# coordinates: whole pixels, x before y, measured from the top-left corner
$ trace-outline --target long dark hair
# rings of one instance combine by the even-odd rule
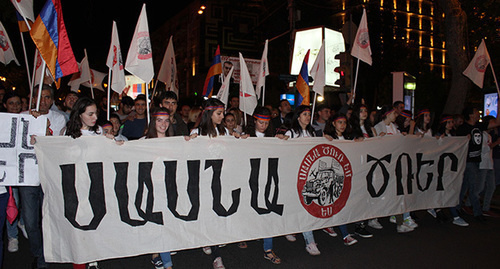
[[[156,122],[157,116],[155,116],[155,114],[161,112],[169,114],[169,110],[163,107],[156,107],[151,113],[151,120],[148,127],[146,134],[146,139],[151,138],[157,138],[158,136],[156,129]],[[167,132],[166,130],[165,136],[169,136],[168,129],[167,127]]]
[[[252,121],[251,119],[247,124],[246,133],[248,134],[252,137],[256,137],[256,132],[255,125],[259,117],[262,116],[271,118],[271,112],[268,108],[260,106],[258,106],[254,109]],[[274,136],[272,123],[269,119],[269,125],[265,131],[264,136],[267,137],[272,137]]]
[[[341,118],[345,118],[347,122],[347,116],[341,113],[339,113],[334,115],[334,116],[329,118],[325,125],[324,134],[330,135],[331,137],[335,139],[339,139],[335,128],[333,124],[337,119]],[[351,139],[349,135],[350,133],[350,129],[349,124],[346,124],[346,129],[342,135],[346,140]],[[351,115],[351,119],[352,117],[354,115]]]
[[[368,110],[368,109],[366,105],[360,104],[362,105],[355,105],[353,109],[353,113],[352,113],[350,118],[349,119],[349,123],[348,128],[350,128],[349,136],[354,139],[361,137],[364,137],[361,127],[360,112],[361,108],[365,108]],[[373,137],[374,135],[372,131],[372,126],[369,117],[370,115],[369,110],[367,114],[367,119],[364,120],[363,125],[369,137]]]
[[[73,138],[79,138],[82,134],[81,130],[83,126],[80,116],[82,114],[85,112],[87,107],[93,105],[97,106],[94,100],[90,98],[86,97],[81,97],[83,98],[79,98],[73,107],[70,114],[70,118],[66,125],[66,134],[64,134]],[[89,130],[98,133],[99,127],[96,123],[94,126],[89,127]]]
[[[412,112],[408,110],[403,110],[401,114],[397,116],[395,123],[400,132],[404,132],[408,133],[410,129],[410,126],[404,127],[404,124],[407,118],[412,118]]]
[[[436,135],[441,135],[445,134],[446,136],[446,129],[447,121],[449,120],[453,120],[453,119],[452,115],[448,114],[444,114],[441,116],[440,123],[437,130]],[[455,130],[453,127],[450,131],[451,136],[455,136],[456,134]],[[484,119],[483,120],[484,122]]]
[[[430,115],[430,111],[427,109],[423,109],[419,111],[415,120],[415,126],[420,130],[425,132],[429,130],[431,125],[431,121],[427,124],[424,123],[424,117],[426,113],[429,113]]]
[[[310,107],[305,105],[300,105],[300,106],[296,108],[292,120],[291,131],[298,133],[299,138],[302,134],[302,128],[299,123],[298,119],[301,114],[306,111],[311,111]],[[315,134],[314,130],[310,123],[309,121],[305,129],[312,136],[316,135]]]
[[[222,123],[215,126],[211,118],[215,110],[220,107],[224,110],[224,105],[219,99],[211,98],[206,100],[203,106],[204,109],[202,113],[200,127],[200,135],[207,135],[211,137],[217,137],[217,129],[220,135],[226,135],[226,130]]]

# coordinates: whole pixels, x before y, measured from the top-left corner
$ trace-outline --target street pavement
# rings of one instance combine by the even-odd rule
[[[262,240],[248,242],[248,248],[242,250],[235,244],[230,244],[220,249],[225,268],[380,268],[500,268],[499,262],[500,218],[487,217],[485,222],[476,222],[473,217],[468,215],[463,216],[466,221],[470,223],[470,227],[460,227],[452,224],[450,220],[441,224],[424,210],[413,213],[419,226],[415,231],[403,234],[397,234],[395,224],[390,223],[388,217],[379,219],[384,228],[380,230],[369,229],[375,236],[367,239],[355,236],[359,242],[351,246],[345,246],[340,235],[334,238],[319,230],[314,232],[316,241],[321,252],[321,256],[311,256],[306,252],[303,237],[297,234],[297,242],[289,242],[283,237],[274,238],[274,251],[282,260],[281,265],[275,265],[263,258]],[[183,250],[172,256],[174,268],[212,268],[212,261],[209,255],[205,255],[201,249]],[[4,269],[30,269],[33,258],[29,250],[29,242],[20,234],[20,250],[15,253],[8,253],[5,241],[4,250]],[[101,269],[131,269],[154,268],[150,262],[150,254],[133,257],[109,260],[98,262]],[[492,208],[493,212],[500,213],[500,193],[497,189]],[[50,268],[57,269],[72,269],[72,264],[50,264]],[[349,232],[354,233],[354,225],[348,225]],[[341,232],[336,228],[337,234]],[[445,211],[449,217],[449,212]]]

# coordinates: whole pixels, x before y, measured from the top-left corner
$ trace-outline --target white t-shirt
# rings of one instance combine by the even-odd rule
[[[423,136],[428,137],[432,137],[432,133],[431,129],[429,129],[425,132],[417,127],[416,130],[416,134],[423,134]]]
[[[492,151],[488,144],[490,144],[492,139],[490,135],[485,131],[483,131],[482,136],[483,134],[481,156],[481,161],[479,167],[481,169],[494,169],[492,155]]]
[[[104,135],[104,134],[103,130],[101,126],[98,126],[98,128],[97,132],[82,129],[81,132],[82,132],[82,136],[99,136]]]

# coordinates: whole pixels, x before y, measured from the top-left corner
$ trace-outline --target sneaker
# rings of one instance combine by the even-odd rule
[[[11,252],[17,252],[19,249],[19,243],[17,238],[12,238],[8,239],[8,251]]]
[[[433,209],[428,209],[427,211],[433,218],[437,218],[437,214],[435,210]]]
[[[88,264],[88,269],[97,269],[101,268],[99,267],[97,262],[93,262]],[[163,269],[163,264],[161,268],[162,269]],[[161,263],[161,260],[160,261]]]
[[[357,226],[355,230],[355,234],[364,238],[369,238],[373,237],[373,234],[368,231],[364,226],[358,225]]]
[[[396,223],[396,217],[395,216],[391,216],[389,219],[390,222],[392,223]]]
[[[225,269],[225,268],[222,261],[221,257],[217,257],[213,262],[213,268],[216,269]]]
[[[488,211],[483,211],[483,216],[486,216],[495,218],[499,218],[500,216],[499,214],[494,212],[490,210]]]
[[[319,255],[321,254],[318,248],[317,247],[316,243],[309,243],[308,245],[307,243],[306,250],[310,255],[315,256]]]
[[[151,259],[151,263],[154,265],[155,269],[163,269],[163,263],[160,256],[159,255],[156,257]],[[92,264],[89,264],[89,269],[91,265]]]
[[[418,227],[418,224],[410,217],[404,220],[405,225],[406,225],[414,229]]]
[[[297,241],[296,240],[296,239],[295,235],[286,235],[285,237],[288,241],[293,242]]]
[[[413,228],[406,225],[407,224],[401,224],[403,225],[398,225],[397,228],[397,232],[400,233],[405,233],[410,232],[414,230]]]
[[[357,243],[358,241],[350,235],[348,235],[342,240],[344,241],[344,245],[349,246]]]
[[[271,250],[267,251],[265,251],[264,258],[270,261],[274,264],[279,264],[281,263],[281,259]]]
[[[171,251],[170,254],[172,256],[177,254],[177,251]]]
[[[332,237],[336,237],[337,235],[337,234],[332,227],[328,227],[330,228],[324,228],[323,231],[328,234],[328,235]]]
[[[202,248],[203,252],[207,255],[211,255],[212,254],[211,247],[204,247]]]
[[[26,225],[22,224],[21,223],[19,220],[17,225],[18,227],[21,231],[23,235],[26,239],[28,239],[27,230],[26,232],[25,226]]]
[[[469,226],[469,224],[464,220],[460,217],[455,217],[452,223],[458,226],[465,227]]]
[[[381,229],[384,227],[379,223],[378,219],[372,219],[368,221],[368,226],[369,226],[375,229]]]

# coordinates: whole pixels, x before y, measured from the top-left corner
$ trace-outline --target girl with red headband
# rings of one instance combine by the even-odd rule
[[[170,119],[169,110],[163,107],[159,107],[154,110],[151,115],[151,120],[147,129],[145,139],[155,138],[159,138],[168,137],[169,135],[167,131],[170,124]],[[155,267],[155,269],[160,269],[167,268],[171,269],[173,265],[170,252],[165,252],[158,254],[153,254],[151,260],[152,263]]]
[[[254,120],[250,120],[248,124],[246,129],[246,133],[251,137],[273,137],[273,132],[274,128],[272,127],[271,118],[271,112],[268,108],[259,106],[256,107],[252,116]],[[274,264],[280,264],[281,260],[273,251],[273,238],[264,238],[263,241],[264,254],[264,258],[271,261]]]
[[[423,109],[418,112],[415,123],[416,128],[415,129],[415,134],[419,136],[423,136],[432,137],[431,122],[431,114],[429,110],[430,109]]]
[[[330,118],[326,123],[324,133],[325,138],[331,141],[334,139],[345,140],[349,139],[346,130],[348,129],[347,118],[344,114],[337,114]],[[346,224],[344,224],[339,226],[343,239],[345,245],[348,246],[352,245],[358,242],[357,240],[348,233]],[[333,229],[333,227],[323,229],[323,231],[333,237],[337,236],[336,232]]]
[[[395,109],[391,107],[385,106],[387,107],[382,108],[381,112],[382,116],[380,122],[376,124],[374,128],[376,132],[376,135],[380,136],[391,135],[395,135],[400,134],[400,131],[399,131],[394,123],[396,119],[397,115],[397,113]]]
[[[408,110],[403,110],[398,116],[396,119],[395,123],[397,126],[399,130],[403,135],[412,134],[414,133],[415,126],[415,122],[412,118],[412,112]]]
[[[281,139],[295,138],[304,137],[314,137],[314,130],[310,123],[311,121],[311,110],[309,106],[301,105],[295,109],[292,121],[291,129],[287,131],[284,135],[276,135]],[[313,233],[313,231],[308,231],[303,233],[306,244],[306,250],[309,254],[314,256],[321,254],[316,245]],[[295,235],[286,235],[286,239],[291,242],[296,241]]]

